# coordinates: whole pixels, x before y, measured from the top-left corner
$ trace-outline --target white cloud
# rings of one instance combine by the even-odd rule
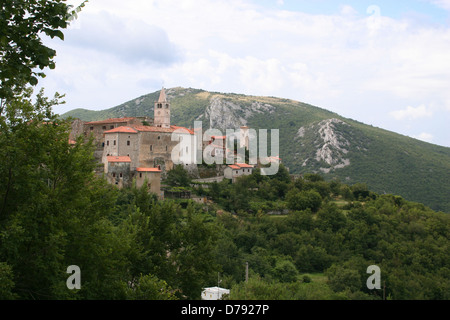
[[[450,10],[450,0],[427,0],[434,4],[444,9],[449,10]]]
[[[420,106],[415,108],[410,106],[403,110],[399,110],[391,112],[390,115],[394,117],[394,118],[398,120],[402,120],[406,119],[410,120],[419,119],[417,118],[431,117],[434,113],[425,106],[426,105],[422,105]]]
[[[427,142],[433,142],[434,137],[433,135],[429,133],[424,132],[418,135],[413,136],[413,138]]]

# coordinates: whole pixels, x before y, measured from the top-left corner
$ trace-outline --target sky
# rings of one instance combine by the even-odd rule
[[[56,92],[65,94],[66,104],[54,108],[60,114],[76,108],[104,110],[160,89],[180,86],[218,92],[287,98],[311,104],[337,113],[348,118],[435,144],[450,147],[450,0],[398,0],[392,1],[336,0],[90,0],[77,18],[65,32],[65,40],[46,39],[44,43],[57,51],[56,70],[46,70],[47,77],[39,82],[49,96]],[[82,0],[68,0],[70,4],[79,5]]]

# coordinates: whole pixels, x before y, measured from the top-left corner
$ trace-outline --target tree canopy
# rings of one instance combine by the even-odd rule
[[[43,35],[53,38],[65,39],[62,30],[67,28],[71,20],[73,20],[87,1],[83,1],[75,10],[71,5],[66,4],[66,0],[48,0],[44,1],[36,0],[19,1],[15,0],[2,0],[1,4],[0,19],[0,100],[10,99],[19,94],[28,85],[37,85],[39,77],[46,77],[42,70],[46,68],[55,69],[54,58],[57,52],[43,44]]]

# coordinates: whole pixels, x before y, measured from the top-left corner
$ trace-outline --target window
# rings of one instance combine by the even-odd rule
[[[116,177],[116,173],[114,173],[112,175],[114,179]]]
[[[188,154],[188,146],[186,146],[186,154]]]
[[[166,144],[166,153],[168,150],[168,146]]]
[[[109,139],[107,142],[107,146],[109,146]]]
[[[122,172],[121,174],[120,172],[120,178],[124,177],[123,176]]]
[[[153,149],[153,145],[150,145],[150,150],[152,153]]]
[[[94,129],[94,127],[90,127],[90,130],[93,131]]]
[[[142,178],[142,173],[141,174],[140,172],[139,177]]]
[[[116,144],[116,140],[115,139],[113,143],[115,147]]]
[[[102,129],[105,130],[106,130],[106,126],[103,126]]]
[[[130,146],[131,143],[129,142],[131,141],[127,141],[127,146]]]
[[[161,138],[161,136],[158,136],[158,140],[162,139]]]
[[[166,104],[165,108],[166,107],[167,110],[169,108],[169,104]]]
[[[114,129],[114,126],[112,125],[111,124],[110,129]]]

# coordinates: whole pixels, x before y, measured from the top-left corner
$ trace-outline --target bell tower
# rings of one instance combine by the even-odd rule
[[[163,87],[160,93],[160,96],[157,102],[155,102],[154,111],[154,124],[156,127],[169,128],[170,128],[170,104],[167,100],[167,99],[164,87]]]

